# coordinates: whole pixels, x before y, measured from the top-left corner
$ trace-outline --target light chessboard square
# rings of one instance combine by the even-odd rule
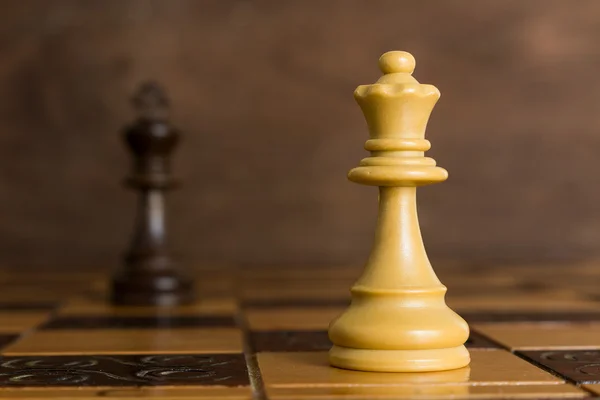
[[[473,327],[493,340],[500,343],[507,348],[518,350],[533,350],[584,349],[600,349],[600,323],[492,323],[490,324],[474,324]]]
[[[475,385],[526,385],[561,384],[565,381],[504,350],[470,350],[472,361],[469,367],[448,371],[424,373],[367,373],[329,367],[328,352],[277,353],[261,353],[257,355],[264,383],[267,387],[282,388],[313,386],[335,387],[346,386],[408,386],[421,385],[425,386],[448,385],[464,386]]]
[[[25,336],[3,349],[2,355],[56,355],[87,354],[146,354],[179,353],[195,354],[204,353],[243,353],[242,332],[235,328],[209,328],[207,329],[133,329],[127,330],[105,329],[83,330],[54,330],[38,331]]]

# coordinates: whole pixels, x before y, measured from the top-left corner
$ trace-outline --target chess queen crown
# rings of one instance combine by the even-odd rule
[[[362,160],[359,167],[352,169],[349,174],[349,179],[358,183],[379,186],[395,186],[402,185],[419,186],[444,181],[448,176],[447,171],[437,166],[435,160],[424,156],[424,152],[432,146],[424,137],[427,124],[431,113],[440,96],[439,90],[433,85],[421,84],[412,76],[415,66],[415,59],[411,54],[401,51],[393,51],[383,54],[379,60],[379,66],[384,75],[373,85],[360,85],[353,94],[363,112],[369,129],[370,139],[365,144],[365,149],[371,152],[371,156]]]

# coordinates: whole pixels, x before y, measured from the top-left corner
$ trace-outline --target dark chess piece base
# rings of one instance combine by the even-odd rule
[[[195,297],[194,293],[192,280],[181,276],[153,274],[144,273],[142,274],[136,274],[118,275],[112,279],[112,303],[116,305],[147,306],[173,306],[187,304],[193,301]]]

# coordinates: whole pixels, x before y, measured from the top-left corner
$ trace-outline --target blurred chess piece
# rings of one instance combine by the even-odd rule
[[[434,86],[419,84],[412,75],[416,62],[410,53],[395,51],[384,54],[378,62],[383,75],[376,84],[359,86],[354,94],[365,116],[370,134],[364,148],[372,153],[349,172],[349,179],[360,184],[379,186],[379,215],[373,248],[363,274],[351,289],[352,302],[349,308],[330,324],[329,335],[334,345],[330,351],[330,361],[332,365],[343,368],[367,371],[411,372],[452,370],[469,365],[470,357],[464,345],[469,335],[468,324],[446,305],[444,299],[446,289],[437,278],[428,259],[421,236],[416,207],[416,187],[446,181],[448,172],[436,165],[436,161],[423,155],[430,147],[430,142],[424,138],[427,121],[441,93]]]
[[[194,292],[192,282],[179,271],[168,249],[166,238],[166,222],[164,198],[165,192],[173,187],[174,183],[170,169],[170,156],[178,142],[180,133],[169,124],[169,102],[162,88],[155,83],[149,82],[142,85],[132,101],[139,116],[134,124],[126,128],[124,135],[127,146],[133,157],[133,171],[127,180],[127,184],[138,192],[139,199],[133,239],[124,259],[124,266],[113,276],[112,289],[112,303],[120,305],[157,305],[164,306],[182,304],[192,301]]]

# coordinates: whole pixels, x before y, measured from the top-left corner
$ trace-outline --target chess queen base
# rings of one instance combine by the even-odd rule
[[[346,369],[377,372],[425,372],[458,369],[467,366],[470,362],[470,354],[464,345],[445,349],[417,350],[378,350],[350,348],[335,345],[330,349],[329,359],[332,366]]]
[[[137,277],[133,276],[117,277],[112,281],[112,303],[120,305],[143,306],[171,306],[188,304],[194,300],[193,284],[190,280],[177,276],[144,275]]]

